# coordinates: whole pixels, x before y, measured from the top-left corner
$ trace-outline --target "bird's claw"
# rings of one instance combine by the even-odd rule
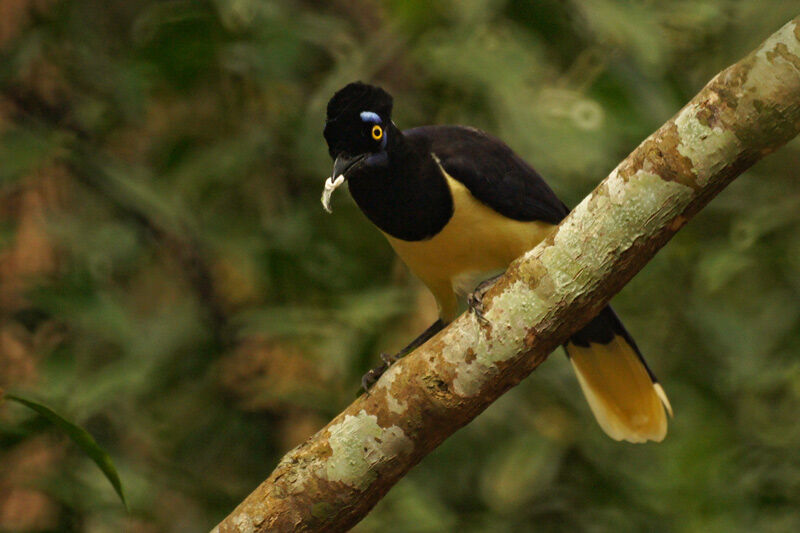
[[[487,325],[489,322],[484,313],[484,308],[482,299],[486,291],[487,290],[480,287],[468,296],[467,301],[469,309],[475,316],[478,321],[483,325]]]
[[[369,396],[369,390],[380,378],[388,369],[392,364],[396,362],[399,358],[397,354],[393,355],[385,353],[380,353],[380,358],[383,362],[382,364],[370,370],[362,376],[361,385],[365,393]]]
[[[389,354],[385,352],[380,353],[380,358],[387,366],[387,368],[393,364],[400,358],[399,354]]]
[[[365,393],[369,396],[370,392],[370,388],[375,384],[388,367],[387,365],[383,364],[370,370],[362,376],[361,383],[362,388]]]

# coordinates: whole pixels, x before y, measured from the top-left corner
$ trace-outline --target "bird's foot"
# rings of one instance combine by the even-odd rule
[[[468,297],[467,302],[470,312],[474,313],[479,322],[483,325],[487,325],[489,323],[488,319],[484,316],[484,311],[483,298],[488,290],[492,287],[502,274],[483,281],[482,281]]]
[[[476,290],[468,296],[468,306],[470,311],[474,314],[476,318],[481,324],[485,325],[489,322],[484,315],[484,309],[482,299],[482,295],[478,295]]]
[[[391,365],[397,361],[402,356],[398,354],[391,355],[384,352],[380,354],[380,357],[383,362],[382,364],[370,370],[364,374],[361,380],[361,384],[364,391],[368,394],[370,389],[388,369]]]

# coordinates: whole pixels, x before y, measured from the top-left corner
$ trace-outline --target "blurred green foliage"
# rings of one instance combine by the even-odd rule
[[[0,421],[0,531],[173,532],[208,530],[265,477],[285,451],[314,432],[352,399],[362,373],[377,363],[377,352],[402,344],[421,330],[432,306],[345,193],[336,194],[332,218],[323,212],[318,201],[330,164],[321,134],[325,102],[336,89],[355,78],[380,83],[395,95],[395,121],[401,128],[430,123],[462,123],[498,134],[542,172],[570,206],[587,194],[632,148],[679,109],[706,81],[796,15],[800,3],[771,0],[609,0],[331,1],[7,0],[0,36],[0,387],[34,393],[89,429],[118,466],[132,511],[127,514],[90,460],[25,411],[5,405]],[[800,515],[800,145],[796,140],[752,169],[691,222],[614,301],[670,396],[676,415],[664,444],[639,446],[612,442],[596,426],[564,358],[556,356],[422,462],[355,529],[362,532],[649,531],[799,531]],[[15,516],[21,493],[40,497]],[[20,466],[35,455],[39,467]]]

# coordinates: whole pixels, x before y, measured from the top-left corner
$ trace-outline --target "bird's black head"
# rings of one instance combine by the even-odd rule
[[[393,100],[391,96],[381,88],[358,82],[354,82],[337,91],[328,103],[326,124],[323,133],[328,145],[330,156],[335,159],[333,176],[343,175],[348,178],[348,172],[363,164],[372,156],[385,154],[391,132],[391,115]]]

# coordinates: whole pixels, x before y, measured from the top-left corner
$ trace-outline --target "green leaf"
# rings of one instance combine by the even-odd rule
[[[120,479],[108,453],[102,449],[92,436],[84,429],[66,419],[48,407],[40,403],[11,394],[6,394],[4,398],[21,404],[35,411],[66,433],[72,441],[76,444],[90,457],[101,470],[112,485],[124,505],[128,509]]]

